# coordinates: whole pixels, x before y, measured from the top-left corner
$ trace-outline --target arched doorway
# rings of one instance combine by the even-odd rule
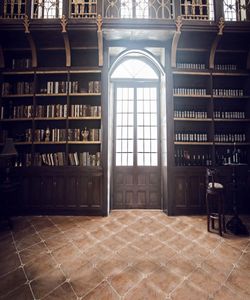
[[[113,102],[112,134],[113,138],[112,149],[112,175],[111,179],[112,183],[111,204],[111,209],[129,209],[133,208],[154,209],[162,209],[162,203],[161,164],[161,139],[160,112],[161,108],[160,103],[160,76],[161,71],[155,63],[144,54],[136,52],[129,52],[114,63],[110,73],[110,80],[112,88]]]

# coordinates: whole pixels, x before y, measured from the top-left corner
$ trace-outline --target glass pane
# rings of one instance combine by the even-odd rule
[[[134,111],[133,106],[133,102],[132,101],[128,101],[128,110],[127,111],[131,113]]]
[[[149,127],[150,123],[150,114],[144,114],[144,125],[148,125]]]
[[[155,153],[151,153],[151,165],[153,166],[157,166],[158,164],[158,155]]]
[[[150,129],[151,133],[151,139],[157,139],[157,127],[151,127],[151,131]]]
[[[121,113],[122,111],[122,101],[117,101],[117,106],[116,110],[117,108],[117,113]]]
[[[137,91],[137,102],[139,100],[143,100],[143,88],[138,88]]]
[[[151,152],[153,152],[157,153],[157,140],[151,140]]]
[[[116,124],[117,126],[121,126],[122,124],[122,114],[117,113],[116,120]]]
[[[134,153],[133,152],[133,140],[128,140],[128,152]]]
[[[150,137],[150,127],[144,127],[144,139],[149,139]]]
[[[150,109],[151,113],[156,113],[157,111],[157,105],[156,101],[151,101],[151,108]]]
[[[116,153],[116,166],[121,166],[121,154],[120,153]]]
[[[144,101],[137,101],[137,112],[140,113],[144,111]]]
[[[127,140],[122,140],[122,152],[127,152]]]
[[[133,127],[128,127],[128,137],[129,139],[133,139]]]
[[[157,94],[156,93],[157,89],[155,88],[151,88],[151,96],[150,94],[151,97],[149,98],[153,99],[157,99]]]
[[[157,126],[157,115],[155,114],[151,114],[151,126]]]
[[[137,127],[137,138],[139,139],[143,139],[143,127]]]
[[[122,109],[125,114],[128,110],[128,101],[123,101]]]
[[[133,166],[133,154],[132,153],[128,153],[128,160],[127,165],[129,166]]]
[[[143,166],[144,165],[143,158],[143,153],[138,153],[137,156],[137,162],[138,166]]]
[[[150,112],[151,108],[150,110],[150,101],[144,101],[144,105],[143,103],[144,108],[144,112]]]
[[[121,88],[117,88],[117,100],[121,100],[123,96],[123,89]]]
[[[116,130],[116,138],[119,139],[122,137],[121,131],[122,133],[122,128],[121,127],[117,127]]]
[[[122,130],[122,139],[127,139],[127,127],[123,127]]]
[[[128,124],[128,118],[127,114],[123,114],[123,121],[122,122],[123,126],[127,126]]]
[[[142,126],[144,124],[143,119],[143,114],[137,114],[137,124],[138,126]]]
[[[127,165],[127,153],[123,153],[121,154],[122,156],[122,165],[125,166]]]
[[[139,152],[143,152],[143,140],[137,140],[137,151]]]
[[[134,125],[133,114],[128,114],[127,117],[127,122],[128,120],[127,125],[132,126]]]
[[[150,149],[150,144],[151,146],[150,140],[144,140],[144,152],[151,152]]]
[[[116,152],[121,152],[121,148],[122,150],[121,145],[121,140],[116,140]]]
[[[150,166],[151,165],[150,158],[150,154],[148,153],[144,153],[144,165],[146,166]]]

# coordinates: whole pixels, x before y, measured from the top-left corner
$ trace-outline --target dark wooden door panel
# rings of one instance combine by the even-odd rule
[[[78,177],[74,176],[68,176],[66,182],[66,207],[69,209],[76,208],[77,206],[76,200],[77,194],[77,189]]]
[[[65,177],[63,176],[55,176],[53,179],[53,189],[52,202],[54,207],[57,208],[61,208],[61,209],[65,208]]]
[[[114,173],[114,185],[113,206],[115,209],[122,208],[130,209],[137,208],[142,208],[146,209],[150,208],[159,209],[161,208],[161,182],[160,171],[158,167],[116,167]]]
[[[92,208],[98,209],[101,208],[102,204],[102,198],[101,194],[102,186],[102,176],[98,175],[93,175],[91,178],[91,182],[90,191],[88,194],[89,201],[89,206]]]
[[[77,181],[76,184],[77,206],[80,208],[88,208],[88,192],[89,186],[88,188],[89,181],[89,177],[85,176],[81,176]]]
[[[183,208],[187,207],[187,180],[186,176],[175,176],[174,181],[175,179],[174,186],[174,196],[175,206],[179,208],[181,207]]]

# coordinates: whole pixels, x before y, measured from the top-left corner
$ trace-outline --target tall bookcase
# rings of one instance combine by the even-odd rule
[[[171,191],[171,199],[173,199],[171,210],[173,214],[197,213],[205,211],[205,167],[210,166],[215,166],[223,169],[224,183],[229,185],[231,179],[230,170],[226,166],[231,163],[250,164],[250,92],[249,88],[250,80],[250,75],[248,63],[248,50],[244,45],[244,34],[223,36],[217,46],[213,48],[213,41],[212,34],[208,34],[205,41],[201,38],[187,40],[185,34],[177,49],[176,62],[176,67],[172,69],[173,79],[173,148],[174,157],[172,170],[174,175]],[[228,193],[227,200],[232,196]],[[235,42],[229,42],[234,38]]]
[[[11,46],[7,46],[4,52],[5,66],[1,74],[1,141],[2,145],[7,136],[13,138],[18,154],[15,162],[14,174],[21,181],[20,206],[25,212],[105,214],[105,209],[103,204],[102,185],[103,172],[102,167],[102,119],[101,82],[102,70],[98,65],[98,53],[96,32],[92,31],[88,33],[89,39],[85,41],[80,39],[78,34],[74,30],[67,33],[71,48],[65,50],[61,33],[56,31],[54,38],[46,38],[46,31],[34,32],[33,38],[36,43],[37,66],[33,66],[32,53],[21,46],[16,52],[11,50]],[[78,32],[87,34],[86,30]],[[19,47],[17,42],[15,48]],[[68,63],[70,54],[70,64]]]

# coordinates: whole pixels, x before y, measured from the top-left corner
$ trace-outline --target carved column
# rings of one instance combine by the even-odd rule
[[[101,15],[98,15],[97,20],[97,30],[98,46],[98,64],[99,66],[103,66],[103,40],[102,23],[103,23]]]

